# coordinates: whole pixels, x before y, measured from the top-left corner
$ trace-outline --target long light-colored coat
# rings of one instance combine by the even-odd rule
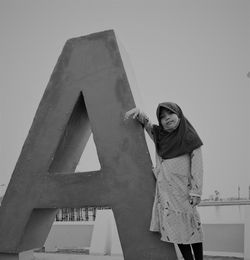
[[[188,244],[202,242],[203,240],[203,235],[200,218],[197,208],[192,206],[189,201],[190,195],[197,196],[201,196],[202,192],[203,174],[202,151],[200,148],[194,150],[191,154],[186,154],[175,158],[162,160],[156,153],[156,165],[154,172],[156,179],[156,186],[155,197],[152,211],[152,215],[150,227],[150,231],[161,232],[161,240],[174,243],[183,244]],[[144,113],[140,113],[137,118],[143,125],[152,139],[152,125]]]

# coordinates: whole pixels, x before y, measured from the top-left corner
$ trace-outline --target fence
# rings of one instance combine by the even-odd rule
[[[67,221],[95,221],[97,208],[98,209],[111,209],[108,207],[85,207],[81,208],[65,208],[59,209],[58,214],[57,212],[56,219],[54,219],[58,222]]]

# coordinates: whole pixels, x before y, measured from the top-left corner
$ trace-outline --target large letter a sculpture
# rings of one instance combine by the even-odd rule
[[[63,49],[38,108],[29,133],[24,144],[0,209],[0,259],[20,259],[25,252],[43,246],[54,220],[58,208],[66,207],[77,208],[87,206],[110,206],[114,214],[125,260],[156,260],[177,259],[173,245],[160,241],[159,234],[149,231],[155,184],[152,172],[152,165],[148,151],[142,127],[133,120],[124,122],[124,113],[135,106],[132,95],[122,62],[114,32],[110,30],[68,40]],[[101,171],[73,173],[92,131],[101,167]],[[30,259],[25,255],[24,260]]]

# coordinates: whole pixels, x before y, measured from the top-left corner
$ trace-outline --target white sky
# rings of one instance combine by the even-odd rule
[[[0,185],[8,183],[33,119],[36,110],[57,60],[67,39],[109,29],[114,29],[125,50],[123,51],[130,59],[129,67],[134,74],[131,85],[137,94],[138,105],[142,106],[146,113],[156,122],[155,111],[159,101],[173,101],[180,105],[184,113],[196,129],[204,143],[204,198],[218,189],[223,197],[237,196],[237,186],[241,185],[241,194],[247,196],[248,185],[250,185],[249,169],[250,149],[250,122],[249,113],[250,79],[247,75],[250,70],[250,0],[210,0],[204,1],[156,0],[152,1],[140,0],[127,1],[111,0],[100,1],[94,0],[69,1],[61,0],[19,0],[0,0],[0,50],[1,122]],[[90,167],[95,167],[96,162],[94,158]],[[152,155],[154,146],[149,145]],[[79,168],[89,167],[83,165]]]

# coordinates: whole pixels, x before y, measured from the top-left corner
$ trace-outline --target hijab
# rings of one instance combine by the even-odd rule
[[[190,123],[185,117],[181,109],[177,104],[170,102],[163,102],[158,105],[156,113],[159,125],[153,125],[153,131],[154,141],[156,146],[156,150],[159,156],[164,159],[168,159],[180,156],[191,152],[203,144],[197,133],[193,127]],[[177,115],[179,119],[179,122],[177,128],[170,132],[164,129],[161,124],[160,119],[161,109],[165,109],[169,110]]]

